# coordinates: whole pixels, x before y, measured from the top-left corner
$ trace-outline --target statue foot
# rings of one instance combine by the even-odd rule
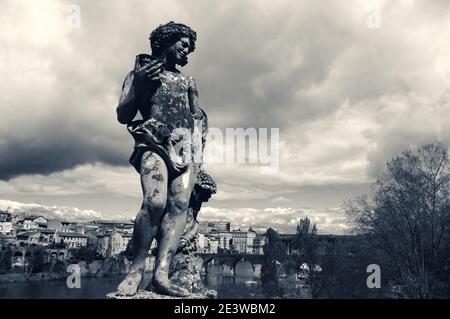
[[[168,295],[176,297],[186,297],[190,295],[191,293],[186,289],[171,283],[170,280],[160,280],[154,279],[153,281],[153,285],[154,291],[161,294]]]
[[[118,296],[119,295],[126,296],[131,296],[135,295],[138,290],[138,288],[143,276],[142,272],[138,270],[134,271],[130,271],[123,281],[119,284],[117,291]]]

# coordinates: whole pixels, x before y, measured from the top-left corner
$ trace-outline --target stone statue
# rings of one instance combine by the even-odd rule
[[[169,279],[173,271],[171,267],[174,255],[178,252],[192,251],[192,245],[198,229],[196,218],[202,202],[206,201],[215,191],[215,184],[203,169],[201,161],[207,130],[207,115],[199,106],[197,86],[193,78],[182,73],[177,69],[177,65],[184,66],[188,61],[187,55],[194,51],[197,34],[190,27],[172,21],[155,29],[150,36],[152,55],[143,54],[136,56],[135,67],[125,78],[117,111],[118,122],[126,125],[136,143],[130,161],[140,175],[143,197],[143,202],[135,220],[133,236],[133,261],[129,273],[119,285],[117,295],[130,296],[135,295],[142,280],[145,267],[145,260],[153,240],[157,239],[157,248],[152,281],[153,291],[163,295],[186,297],[192,292],[180,283],[175,283]],[[138,112],[142,115],[142,120],[134,120]]]

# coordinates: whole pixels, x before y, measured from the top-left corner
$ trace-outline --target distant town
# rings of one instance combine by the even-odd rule
[[[56,219],[49,219],[41,215],[30,212],[11,212],[0,210],[0,246],[10,245],[19,248],[40,246],[47,250],[49,261],[65,261],[69,256],[69,250],[86,247],[95,247],[97,253],[103,257],[108,258],[125,252],[132,237],[134,223],[130,221],[115,221],[95,220],[88,222],[72,222]],[[199,233],[196,239],[198,253],[213,254],[251,254],[262,255],[265,242],[265,234],[259,234],[250,228],[245,230],[232,228],[230,221],[199,221]],[[20,265],[25,256],[19,251],[13,262],[16,266]]]
[[[78,264],[81,275],[100,277],[126,274],[131,264],[132,242],[134,224],[132,220],[112,221],[103,220],[81,221],[69,221],[32,211],[15,211],[0,210],[0,283],[12,285],[15,281],[34,280],[54,280],[66,278],[70,265]],[[311,298],[310,273],[322,274],[322,265],[344,265],[351,266],[358,270],[365,270],[368,264],[366,260],[360,261],[354,257],[359,248],[357,238],[352,235],[324,235],[304,236],[313,233],[308,232],[299,237],[299,232],[281,234],[270,228],[263,233],[259,233],[250,227],[246,229],[233,228],[231,221],[219,220],[199,221],[199,231],[196,237],[196,261],[203,274],[211,273],[222,276],[244,276],[252,279],[251,284],[255,283],[254,279],[261,279],[263,286],[276,281],[283,291],[297,297]],[[146,269],[151,269],[154,243],[146,260]],[[342,273],[333,268],[332,279]],[[310,220],[306,218],[299,221],[299,225],[306,221]],[[263,264],[266,270],[263,277]],[[365,283],[365,279],[356,283]]]

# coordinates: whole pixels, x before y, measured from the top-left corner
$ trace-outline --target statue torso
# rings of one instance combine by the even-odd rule
[[[166,125],[171,130],[178,127],[192,129],[194,124],[192,113],[190,112],[189,98],[188,94],[191,83],[191,78],[181,73],[172,72],[164,70],[161,75],[161,83],[153,94],[144,94],[140,107],[140,111],[143,117],[144,121],[152,118]]]

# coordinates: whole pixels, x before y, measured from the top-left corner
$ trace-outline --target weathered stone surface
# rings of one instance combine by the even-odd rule
[[[151,291],[139,290],[135,295],[131,296],[121,296],[116,293],[116,292],[108,294],[107,295],[107,299],[215,299],[217,296],[215,291],[210,290],[208,294],[194,293],[190,296],[181,298],[182,297],[175,297],[166,295],[162,295]]]
[[[172,22],[160,26],[151,33],[152,49],[154,40],[162,45],[152,55],[144,54],[138,55],[136,59],[135,70],[128,74],[124,83],[117,111],[119,123],[126,124],[135,141],[135,146],[130,162],[147,181],[151,176],[151,181],[142,183],[145,200],[150,205],[143,205],[135,221],[135,229],[134,238],[138,233],[140,237],[131,245],[133,260],[132,269],[119,285],[118,290],[121,295],[135,295],[131,298],[159,299],[162,295],[151,293],[151,285],[142,292],[139,288],[147,282],[142,277],[146,245],[151,246],[153,239],[158,241],[153,282],[157,291],[174,296],[184,296],[190,293],[193,298],[212,298],[218,293],[208,290],[203,284],[198,267],[192,260],[199,227],[196,219],[202,205],[216,192],[216,183],[201,167],[203,153],[201,152],[206,142],[207,126],[207,115],[198,105],[198,93],[195,81],[192,77],[184,75],[175,66],[188,64],[186,56],[190,53],[189,46],[195,47],[196,33],[188,26]],[[152,218],[141,218],[138,216],[151,216],[154,208],[153,204],[165,203],[169,203],[160,222],[154,222]],[[142,120],[132,121],[137,111],[142,115]],[[107,264],[103,268],[107,270],[113,267]],[[175,259],[172,252],[178,247]],[[184,224],[184,229],[174,226]],[[156,63],[148,70],[149,63]],[[189,203],[188,207],[177,203]],[[135,231],[148,228],[148,232],[142,231]],[[107,296],[116,296],[116,292]]]
[[[185,253],[187,252],[179,252],[174,258],[171,267],[171,281],[177,285],[187,289],[192,293],[195,294],[211,295],[212,294],[217,295],[217,292],[207,289],[204,284],[201,277],[201,269],[197,269],[199,264],[194,260],[198,257],[195,257],[193,252]]]
[[[153,291],[153,288],[151,284],[152,273],[153,269],[149,269],[145,274],[140,285],[140,289],[134,296],[124,296],[120,295],[116,292],[113,292],[107,295],[108,299],[217,299],[217,292],[214,290],[207,289],[203,283],[201,276],[201,267],[202,263],[197,261],[197,258],[193,252],[187,253],[185,249],[183,252],[179,252],[173,259],[170,274],[170,278],[173,283],[186,289],[192,294],[187,297],[175,297],[159,294]]]

